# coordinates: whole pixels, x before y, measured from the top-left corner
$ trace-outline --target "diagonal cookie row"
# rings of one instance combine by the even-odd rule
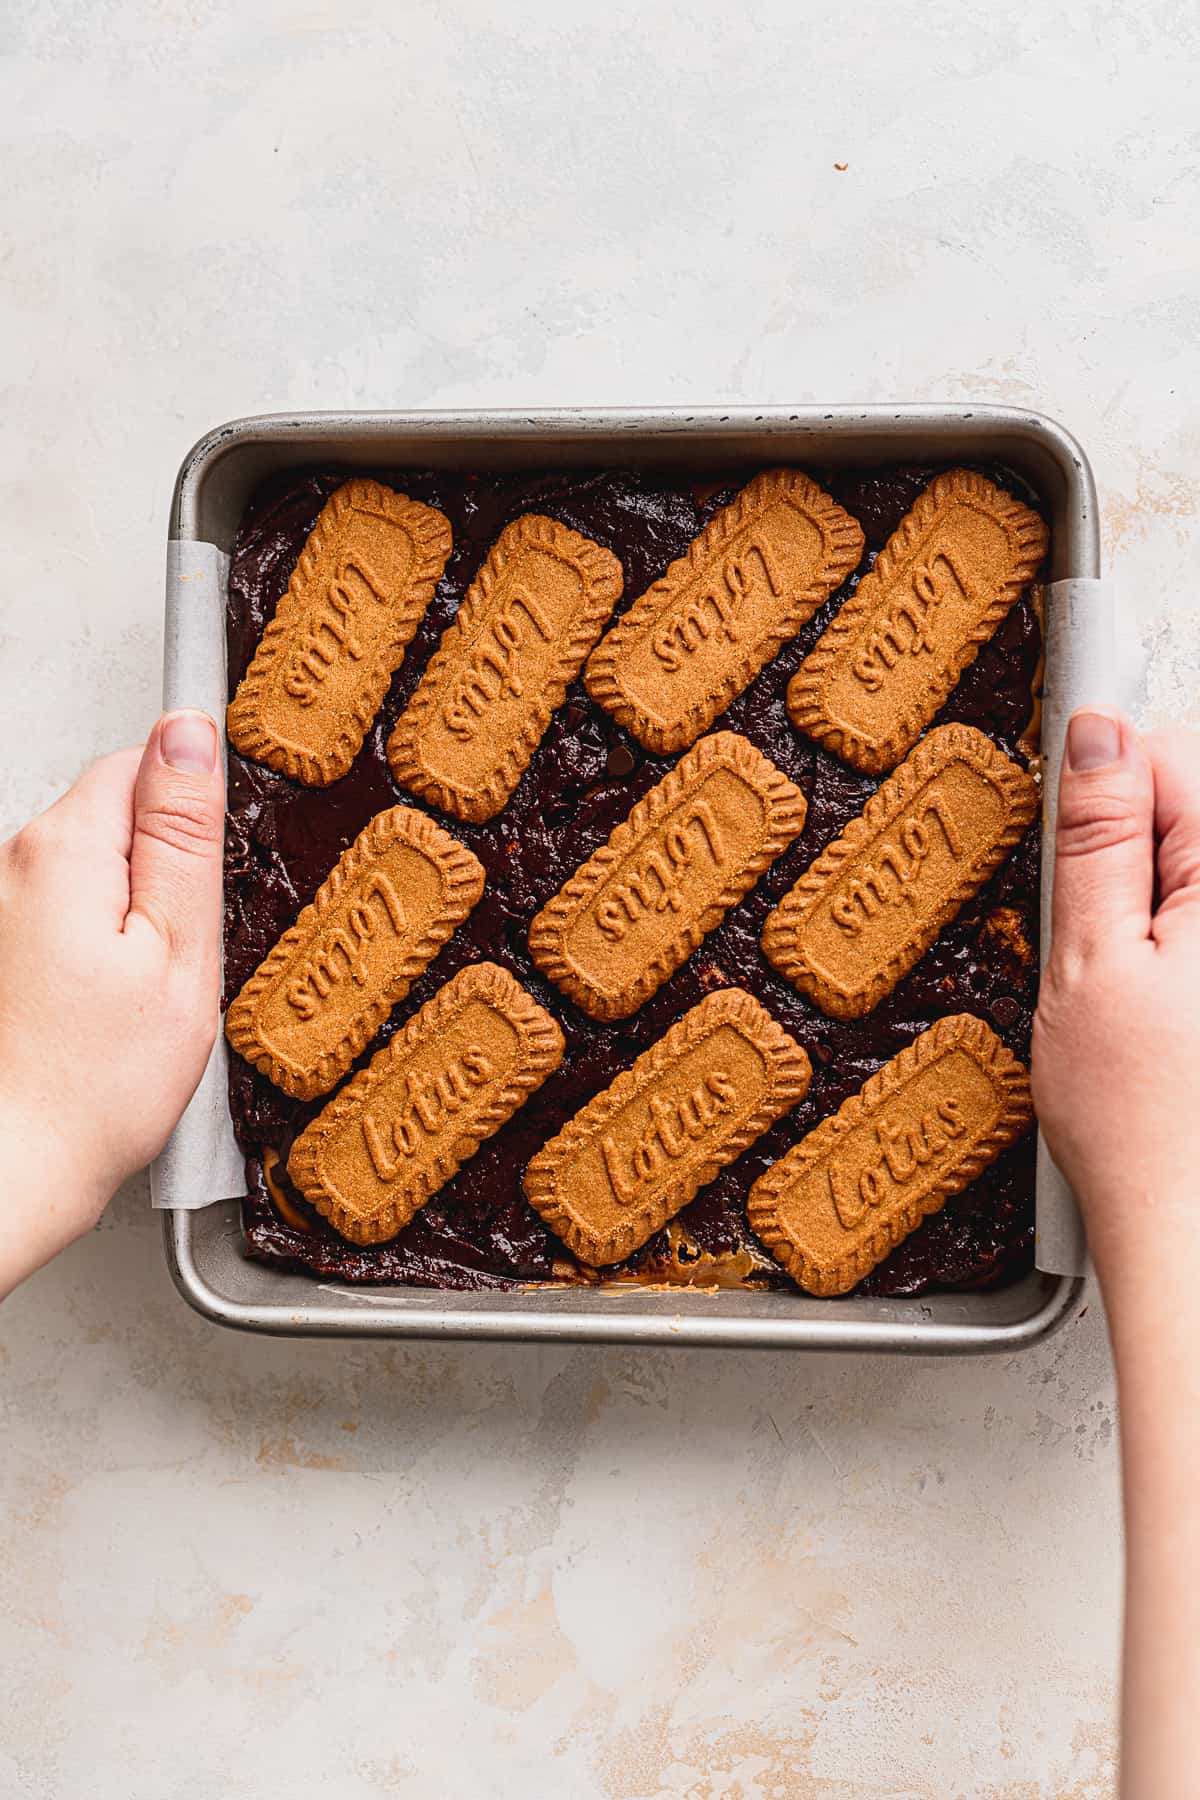
[[[400,784],[454,816],[480,823],[504,808],[569,686],[584,665],[587,691],[647,748],[658,754],[689,748],[857,567],[865,541],[858,523],[805,474],[778,468],[756,475],[597,644],[622,590],[622,565],[608,550],[552,519],[528,513],[506,527],[485,559],[388,742],[389,761]],[[959,468],[937,477],[896,530],[788,685],[788,714],[798,728],[866,772],[884,773],[910,749],[1040,565],[1048,538],[1041,517],[977,473]],[[327,785],[347,773],[450,557],[452,531],[444,514],[365,478],[339,487],[325,505],[229,709],[229,739],[243,753],[308,784]]]
[[[868,1014],[912,969],[962,907],[998,869],[1018,843],[1038,810],[1039,790],[1034,778],[974,727],[952,724],[933,729],[867,801],[862,812],[826,847],[767,918],[761,940],[765,956],[828,1015],[850,1020]]]
[[[886,772],[916,743],[966,669],[1035,574],[1047,550],[1047,527],[1035,512],[974,471],[956,469],[937,477],[918,499],[790,681],[786,703],[793,725],[868,774]],[[653,753],[690,746],[857,567],[865,542],[859,524],[813,482],[793,471],[772,469],[754,478],[607,634],[588,659],[584,680],[591,696]]]
[[[907,975],[945,927],[1010,854],[1036,813],[1039,791],[1033,778],[974,727],[955,724],[933,730],[867,802],[862,813],[821,853],[767,918],[761,942],[768,960],[829,1015],[850,1019],[866,1014]],[[722,731],[703,739],[632,810],[531,923],[529,947],[542,972],[594,1019],[613,1020],[631,1015],[677,969],[804,828],[805,800],[775,766],[744,739]]]
[[[1032,1117],[1027,1074],[983,1021],[957,1014],[928,1029],[754,1183],[747,1202],[750,1226],[800,1285],[820,1296],[846,1292],[922,1221],[966,1185],[1029,1126]],[[583,1264],[600,1268],[623,1260],[641,1247],[761,1134],[805,1097],[812,1072],[805,1050],[745,991],[730,987],[707,997],[576,1114],[530,1161],[522,1181],[530,1204]],[[555,1020],[500,966],[483,962],[459,973],[333,1098],[292,1144],[288,1173],[307,1200],[351,1242],[371,1245],[392,1238],[561,1063],[565,1042]]]
[[[340,486],[325,504],[228,711],[228,738],[241,753],[308,785],[327,786],[344,776],[360,748],[434,592],[452,549],[451,525],[443,513],[365,478]],[[608,551],[553,519],[527,513],[506,528],[488,554],[388,742],[388,756],[400,784],[459,818],[483,822],[504,807],[622,591],[622,564]]]
[[[761,943],[769,960],[829,1015],[861,1017],[891,991],[1018,842],[1037,808],[1037,784],[981,733],[957,723],[931,732],[790,889],[766,921]],[[801,792],[746,740],[726,731],[701,740],[641,801],[530,924],[529,944],[538,967],[587,1013],[605,1020],[627,1017],[670,977],[804,827],[805,803]],[[339,860],[315,897],[255,971],[229,1008],[225,1029],[233,1047],[287,1092],[311,1100],[335,1084],[481,897],[485,874],[473,854],[425,815],[397,806],[375,817]]]

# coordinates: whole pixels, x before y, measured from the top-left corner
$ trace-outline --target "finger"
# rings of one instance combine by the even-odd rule
[[[147,924],[159,934],[173,959],[188,963],[216,963],[220,907],[224,796],[216,727],[206,713],[183,711],[165,715],[151,732],[136,779],[130,865],[130,904],[126,932]]]
[[[47,819],[69,817],[74,828],[85,827],[112,844],[127,863],[132,841],[134,784],[144,751],[144,745],[128,747],[101,757],[84,770],[68,790],[47,809]]]
[[[1159,911],[1200,903],[1200,734],[1180,728],[1148,734],[1144,744],[1154,773]]]
[[[1153,884],[1154,787],[1151,765],[1130,722],[1121,714],[1104,709],[1078,711],[1069,722],[1059,788],[1052,915],[1055,950],[1084,957],[1116,939],[1145,940],[1149,937]]]
[[[132,834],[134,782],[143,751],[132,747],[99,759],[82,773],[71,788],[20,833],[14,848],[39,874],[59,913],[85,909],[120,931],[129,906],[129,856]]]

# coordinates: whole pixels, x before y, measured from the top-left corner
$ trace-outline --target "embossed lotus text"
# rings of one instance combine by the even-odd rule
[[[921,904],[919,883],[930,859],[942,847],[952,864],[958,865],[968,850],[945,795],[940,795],[932,787],[919,796],[893,839],[884,838],[829,906],[833,923],[855,938],[890,906],[907,906],[915,913]]]
[[[847,1292],[925,1218],[960,1191],[1029,1127],[1033,1117],[1027,1072],[983,1021],[968,1015],[952,1015],[919,1036],[753,1185],[747,1205],[751,1227],[802,1287],[821,1296]]]
[[[603,1135],[601,1149],[613,1200],[622,1207],[637,1203],[673,1165],[681,1164],[720,1124],[721,1119],[738,1105],[738,1085],[729,1069],[714,1067],[691,1087],[668,1098],[652,1093],[647,1102],[649,1118],[630,1146],[623,1146],[613,1131]]]
[[[355,479],[340,486],[322,508],[285,592],[227,711],[229,741],[243,754],[309,785],[327,785],[347,773],[430,599],[451,550],[451,529],[442,513],[369,479]]]
[[[463,674],[454,681],[439,715],[447,730],[465,743],[470,743],[504,698],[522,699],[526,691],[519,652],[530,647],[530,629],[544,645],[552,645],[556,638],[555,628],[529,589],[514,585],[510,598],[484,630],[480,646],[468,660]]]
[[[395,807],[377,816],[342,857],[309,906],[269,954],[229,1008],[225,1030],[235,1049],[290,1093],[309,1098],[329,1090],[478,900],[485,880],[478,860],[436,823],[409,807]]]
[[[673,673],[686,666],[686,659],[703,652],[705,646],[735,645],[741,642],[749,624],[752,632],[757,627],[763,606],[786,596],[785,580],[769,538],[770,517],[760,520],[755,532],[720,558],[707,580],[700,581],[666,612],[666,622],[655,631],[651,639],[652,651],[666,671]]]
[[[851,1019],[868,1013],[913,967],[963,904],[1002,863],[1035,815],[1039,794],[1033,778],[972,727],[952,725],[934,729],[868,802],[862,814],[834,839],[767,918],[762,937],[763,951],[781,972],[831,1016]]]
[[[388,1111],[367,1110],[362,1121],[363,1138],[376,1175],[384,1184],[396,1181],[422,1149],[446,1130],[468,1105],[476,1091],[484,1087],[496,1072],[492,1061],[480,1044],[467,1043],[458,1055],[453,1055],[424,1075],[411,1072],[402,1077],[394,1093],[388,1095]]]
[[[476,577],[388,742],[388,758],[397,780],[424,799],[463,819],[486,821],[505,805],[541,740],[553,714],[607,620],[621,591],[621,564],[608,551],[553,519],[529,513],[505,528]]]
[[[283,689],[307,708],[317,701],[321,685],[341,654],[357,662],[364,656],[364,640],[369,641],[371,626],[360,636],[355,636],[355,614],[368,610],[371,603],[382,607],[387,601],[363,563],[347,558],[337,569],[323,603],[317,607],[310,626],[304,631],[283,679]]]
[[[1037,513],[973,471],[953,470],[935,479],[901,523],[851,597],[842,605],[788,685],[788,712],[794,724],[853,765],[876,774],[893,767],[914,743],[1036,572],[1047,548],[1047,529]]]
[[[325,942],[315,954],[301,962],[297,975],[285,988],[287,1002],[305,1021],[317,1017],[322,1001],[328,998],[340,981],[348,976],[359,988],[367,985],[369,965],[366,951],[381,930],[389,927],[398,939],[407,930],[407,916],[400,897],[386,874],[376,871],[363,882],[347,909],[345,927],[334,926],[325,933]]]
[[[696,872],[698,862],[706,860],[715,872],[725,869],[728,855],[716,813],[702,794],[661,824],[657,835],[660,847],[647,848],[640,860],[636,856],[611,884],[607,884],[595,910],[597,928],[602,936],[615,943],[624,940],[631,925],[667,909],[679,914],[684,908],[685,877]]]
[[[919,1115],[915,1121],[879,1122],[874,1126],[874,1154],[868,1150],[858,1171],[848,1170],[845,1159],[831,1159],[826,1168],[830,1197],[838,1221],[846,1231],[856,1230],[872,1207],[888,1206],[936,1173],[940,1161],[967,1129],[960,1100],[950,1096]]]
[[[358,1244],[379,1243],[395,1235],[491,1134],[506,1121],[562,1060],[563,1037],[554,1020],[498,964],[478,963],[460,972],[331,1100],[294,1143],[287,1167],[298,1188],[343,1236]]]
[[[590,694],[650,750],[661,752],[690,746],[856,566],[864,542],[858,524],[810,479],[793,470],[772,470],[755,477],[731,504],[718,512],[682,557],[636,601],[591,654],[584,677]]]
[[[802,794],[746,740],[727,732],[701,740],[631,813],[531,923],[529,941],[533,956],[545,973],[593,1017],[608,1019],[628,1016],[670,976],[803,828],[806,807]]]
[[[581,1261],[596,1267],[620,1260],[649,1239],[717,1173],[804,1095],[810,1076],[808,1057],[759,1003],[741,989],[726,989],[707,997],[574,1118],[531,1161],[525,1175],[525,1192],[539,1213]]]
[[[970,606],[972,596],[966,581],[958,575],[950,549],[942,547],[929,560],[915,565],[911,572],[911,592],[902,595],[865,636],[864,642],[851,659],[849,672],[872,695],[884,689],[888,672],[897,668],[905,657],[935,656],[938,646],[940,620],[935,611],[944,599]]]

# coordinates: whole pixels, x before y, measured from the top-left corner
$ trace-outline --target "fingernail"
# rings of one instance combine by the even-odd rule
[[[1076,772],[1091,772],[1107,766],[1119,760],[1121,745],[1121,735],[1119,723],[1105,714],[1081,712],[1074,715],[1069,722],[1067,738],[1068,765]]]
[[[182,711],[165,716],[161,731],[161,750],[164,760],[178,771],[200,775],[211,775],[216,768],[218,749],[216,728],[211,718],[203,712]]]

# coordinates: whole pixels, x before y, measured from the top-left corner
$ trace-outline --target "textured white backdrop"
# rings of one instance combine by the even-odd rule
[[[895,0],[644,1],[10,0],[0,24],[0,362],[4,381],[0,479],[0,826],[49,801],[92,755],[142,733],[157,709],[164,534],[173,474],[187,445],[226,416],[290,407],[972,398],[1034,405],[1064,420],[1089,449],[1101,488],[1107,557],[1152,649],[1147,715],[1198,717],[1200,512],[1197,12],[1189,0],[986,0],[923,9]],[[1098,1306],[1041,1352],[975,1365],[475,1347],[387,1349],[232,1338],[204,1325],[173,1296],[140,1181],[95,1234],[0,1313],[1,1795],[42,1800],[257,1800],[261,1796],[860,1800],[1096,1800],[1112,1792],[1118,1529],[1113,1393]]]

